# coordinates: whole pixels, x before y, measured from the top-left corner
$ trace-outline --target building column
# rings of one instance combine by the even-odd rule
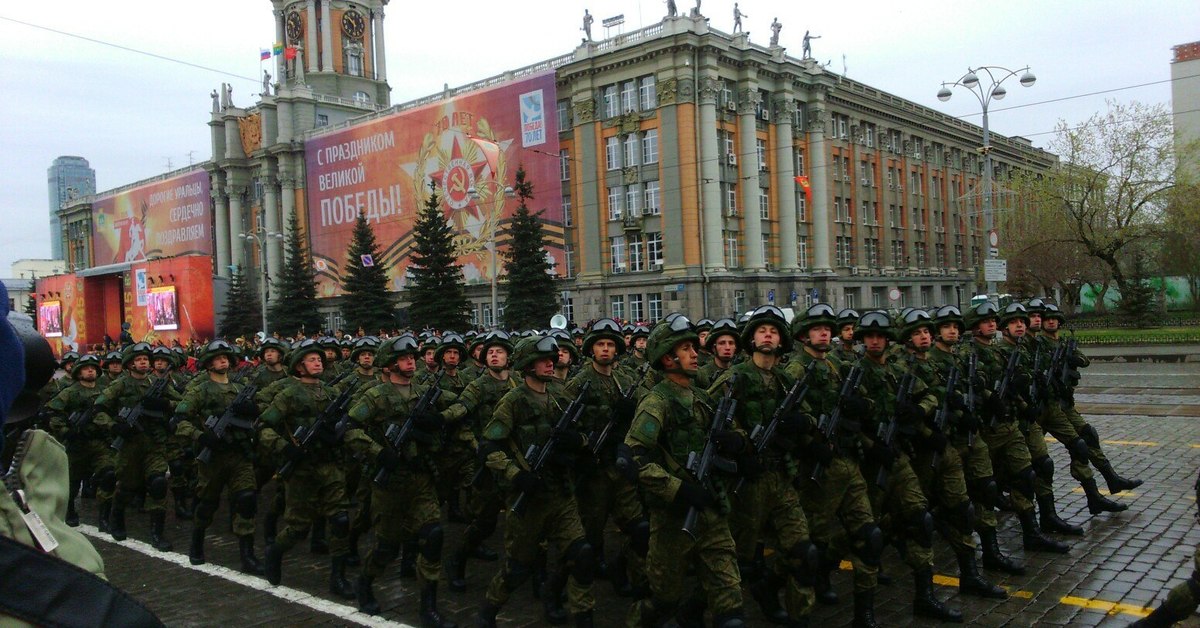
[[[740,90],[738,106],[739,164],[739,174],[738,181],[743,212],[742,228],[743,232],[744,269],[751,271],[764,271],[764,253],[762,245],[762,225],[759,208],[759,197],[758,174],[760,169],[757,151],[756,118],[759,95],[755,84],[750,82],[750,86]]]
[[[244,251],[244,241],[237,235],[243,231],[242,208],[242,198],[245,188],[231,185],[227,187],[227,193],[229,197],[228,208],[229,221],[228,226],[229,235],[230,263],[236,266],[244,272],[246,269]]]
[[[264,226],[268,234],[280,232],[280,217],[278,203],[278,194],[277,190],[278,182],[274,177],[267,177],[264,183],[264,200],[263,204],[264,220]],[[267,270],[271,284],[277,282],[282,268],[282,245],[281,241],[268,235],[263,244],[266,248]]]
[[[295,180],[288,174],[283,174],[280,178],[281,210],[281,227],[280,231],[285,234],[285,239],[291,236],[291,217],[295,210]],[[282,269],[282,255],[280,268]]]
[[[321,5],[321,70],[327,72],[333,72],[332,30],[333,26],[331,20],[330,8],[331,0],[322,0]]]
[[[793,154],[794,148],[793,123],[794,102],[790,95],[780,95],[773,100],[774,109],[772,118],[775,122],[774,155],[774,170],[776,174],[776,190],[779,211],[780,263],[781,269],[786,272],[795,272],[799,270],[798,261],[798,231],[796,211],[796,187]]]
[[[720,154],[717,133],[717,102],[720,91],[719,83],[715,77],[702,77],[698,91],[699,115],[700,119],[699,134],[701,169],[700,194],[702,211],[704,264],[706,272],[725,271],[724,251],[722,239],[723,231],[722,205],[720,181],[721,165],[726,157]]]
[[[281,9],[274,12],[276,20],[276,38],[272,45],[272,51],[274,54],[274,43],[283,43],[286,48],[285,35],[285,11]],[[284,86],[287,82],[286,77],[286,62],[284,54],[279,54],[275,56],[276,69],[275,78],[277,83]]]
[[[307,26],[305,32],[305,47],[308,54],[308,63],[307,68],[309,72],[314,72],[318,71],[317,62],[317,53],[318,49],[317,42],[317,16],[315,4],[315,0],[306,0],[306,10]]]
[[[830,238],[830,208],[828,182],[831,176],[828,167],[828,150],[825,139],[825,126],[826,121],[824,109],[818,104],[813,110],[809,124],[810,170],[811,174],[809,179],[812,192],[812,229],[814,257],[812,270],[813,274],[832,274]]]
[[[386,82],[386,64],[384,28],[384,9],[380,7],[374,10],[373,17],[374,24],[372,41],[374,45],[374,53],[372,57],[374,61],[375,65],[376,80]]]
[[[229,246],[230,240],[228,208],[228,196],[221,190],[215,180],[212,186],[213,191],[212,195],[215,202],[214,213],[215,232],[214,236],[216,252],[216,275],[227,279],[230,275],[230,253]]]

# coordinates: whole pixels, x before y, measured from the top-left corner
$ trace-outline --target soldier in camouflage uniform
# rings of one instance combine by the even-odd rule
[[[580,350],[575,345],[568,331],[564,329],[551,329],[547,335],[555,338],[559,345],[559,355],[555,367],[555,378],[565,383],[575,376],[579,371],[582,360]]]
[[[245,380],[249,384],[253,385],[261,392],[274,382],[287,378],[288,374],[284,363],[287,352],[287,346],[280,340],[273,338],[266,338],[258,348],[257,353],[260,363]]]
[[[296,380],[287,374],[286,361],[289,346],[284,342],[272,337],[267,337],[256,351],[261,363],[244,380],[258,389],[254,400],[261,410],[270,402],[277,390]],[[255,459],[257,487],[260,491],[273,477],[281,462],[274,456],[270,450],[258,442]],[[264,542],[268,544],[275,539],[278,521],[284,510],[284,498],[282,483],[278,483],[274,496],[264,518]]]
[[[710,357],[710,361],[700,367],[695,380],[696,386],[707,390],[720,374],[732,366],[740,349],[738,329],[733,320],[728,318],[722,318],[713,324],[707,337],[705,347]]]
[[[107,436],[111,424],[93,419],[87,424],[72,424],[71,419],[82,420],[102,391],[98,383],[101,362],[98,357],[89,355],[78,359],[71,368],[70,378],[74,383],[55,395],[45,406],[49,415],[51,432],[66,448],[69,465],[69,490],[66,519],[67,525],[78,526],[79,520],[75,502],[82,482],[87,478],[94,478],[99,515],[99,530],[108,532],[113,490],[116,484],[115,461]]]
[[[851,363],[857,361],[859,354],[855,352],[854,328],[860,317],[859,313],[855,310],[850,308],[844,308],[837,313],[837,327],[836,331],[837,339],[829,356],[840,363]]]
[[[252,399],[241,400],[236,407],[230,407],[243,390],[243,384],[229,382],[229,372],[234,356],[233,349],[228,342],[219,339],[208,343],[200,357],[200,368],[208,372],[197,377],[203,382],[190,389],[175,409],[175,435],[194,444],[194,449],[201,455],[207,450],[208,460],[198,460],[198,479],[192,536],[189,551],[189,560],[193,565],[204,564],[204,536],[224,492],[228,488],[233,516],[233,534],[238,537],[241,569],[244,573],[262,574],[262,567],[254,552],[255,519],[257,512],[257,486],[254,469],[254,444],[253,421],[259,412]],[[222,439],[205,425],[208,417],[219,417],[228,410],[235,416]]]
[[[883,538],[870,504],[867,488],[859,463],[864,447],[861,425],[871,410],[871,403],[856,390],[844,400],[840,396],[844,375],[837,364],[828,357],[836,322],[834,311],[828,304],[816,304],[792,321],[791,335],[803,347],[788,364],[787,371],[794,378],[802,377],[813,361],[818,363],[809,380],[809,392],[805,400],[805,410],[824,420],[840,408],[843,418],[828,441],[820,434],[802,447],[807,463],[801,471],[801,503],[810,521],[811,536],[820,553],[820,565],[815,574],[814,585],[818,600],[827,605],[838,602],[830,583],[830,573],[837,568],[842,557],[848,554],[854,569],[854,624],[860,627],[874,627],[874,595],[877,585]]]
[[[118,351],[111,351],[105,355],[103,362],[103,371],[100,378],[97,382],[98,385],[103,387],[114,381],[121,375],[122,369],[121,353]]]
[[[646,564],[651,594],[631,607],[628,626],[659,627],[676,615],[685,597],[685,579],[691,572],[696,575],[713,616],[713,625],[719,628],[738,628],[745,626],[735,545],[728,523],[730,506],[723,490],[716,492],[698,482],[685,467],[689,454],[701,451],[710,437],[724,456],[742,452],[748,443],[744,434],[734,429],[718,429],[708,434],[716,406],[706,393],[692,384],[698,368],[697,336],[685,316],[656,326],[646,345],[651,366],[665,376],[640,402],[625,440],[629,468],[637,470],[637,479],[644,493],[652,527]],[[697,512],[696,525],[689,533],[682,530],[687,512],[693,507]],[[716,486],[721,487],[725,478],[714,478]],[[679,617],[681,624],[696,617]]]
[[[346,598],[354,598],[354,589],[345,577],[349,515],[340,455],[341,440],[335,430],[326,424],[311,444],[309,452],[302,450],[292,437],[297,428],[312,426],[337,394],[321,378],[324,371],[325,353],[317,341],[303,340],[294,348],[289,358],[289,370],[298,380],[280,389],[259,417],[259,437],[266,449],[294,464],[294,472],[282,480],[286,496],[283,529],[266,550],[265,565],[266,579],[276,586],[282,581],[282,555],[308,534],[314,520],[328,520],[330,533],[329,550],[331,556],[330,593]]]
[[[628,336],[629,339],[626,345],[628,350],[626,354],[622,357],[620,364],[623,368],[636,370],[643,363],[647,361],[646,354],[646,347],[650,330],[644,326],[640,325],[633,326]]]
[[[126,538],[125,511],[131,497],[144,489],[147,495],[145,507],[151,518],[151,544],[161,551],[169,551],[173,545],[164,537],[165,513],[165,499],[168,491],[167,466],[167,452],[176,445],[168,441],[173,437],[168,431],[168,419],[179,396],[169,384],[165,386],[161,397],[144,400],[139,431],[117,416],[122,409],[131,408],[141,402],[157,378],[151,374],[151,347],[142,341],[126,348],[123,361],[124,373],[104,390],[94,402],[98,409],[97,420],[112,426],[113,435],[123,437],[124,445],[117,454],[117,488],[114,495],[110,531],[114,539],[120,541]]]
[[[966,326],[958,306],[948,305],[936,310],[932,321],[936,340],[932,349],[928,351],[929,359],[941,373],[946,373],[951,365],[956,365],[960,373],[960,394],[964,396],[964,403],[975,408],[974,413],[967,407],[962,408],[954,430],[949,436],[951,446],[956,449],[962,463],[967,492],[972,501],[975,528],[980,536],[984,567],[1015,575],[1022,575],[1026,572],[1021,565],[1004,556],[1000,549],[997,536],[996,503],[999,491],[993,472],[990,454],[986,442],[979,436],[982,395],[986,384],[977,373],[974,387],[970,381],[970,358],[961,351],[964,346],[970,349],[970,342],[960,345],[960,337]],[[973,393],[975,399],[967,401]]]
[[[701,368],[708,364],[712,361],[712,355],[708,348],[708,338],[714,324],[713,320],[707,318],[703,318],[695,322],[695,327],[698,337],[698,342],[697,346],[699,353],[699,361]],[[699,387],[706,388],[698,383]]]
[[[383,344],[378,351],[377,364],[384,369],[384,382],[362,393],[350,409],[348,416],[363,427],[347,440],[349,447],[375,461],[369,474],[377,480],[372,483],[371,508],[373,513],[376,542],[356,583],[358,609],[375,616],[381,612],[372,584],[400,554],[402,542],[417,538],[420,554],[416,562],[416,571],[422,586],[420,605],[421,622],[424,628],[454,628],[456,624],[442,618],[437,606],[437,594],[444,534],[434,478],[435,469],[433,460],[442,444],[444,420],[438,410],[454,401],[454,394],[443,394],[436,405],[418,414],[414,406],[432,385],[414,382],[418,344],[412,334],[404,334]],[[390,426],[404,426],[408,421],[422,436],[409,438],[397,451],[385,435]]]
[[[1165,628],[1192,617],[1200,603],[1200,545],[1193,551],[1193,573],[1182,583],[1177,585],[1170,590],[1165,601],[1161,605],[1154,609],[1150,615],[1132,624],[1129,628]],[[1196,503],[1200,505],[1200,475],[1198,475],[1194,488]],[[1200,511],[1196,516],[1200,519]]]
[[[815,600],[813,577],[818,567],[819,553],[809,536],[809,528],[794,483],[799,474],[798,441],[816,428],[813,419],[799,407],[794,407],[788,415],[782,416],[773,440],[760,455],[750,448],[737,459],[740,474],[745,480],[731,498],[732,511],[729,523],[736,545],[741,575],[769,621],[795,626],[807,625]],[[769,423],[795,381],[780,363],[781,357],[791,351],[793,342],[783,312],[774,306],[761,306],[753,312],[744,329],[740,343],[750,358],[726,370],[708,389],[709,397],[718,398],[730,387],[737,404],[735,416],[737,427],[750,434]],[[770,571],[762,564],[762,547],[769,538],[776,544],[778,559]],[[778,593],[786,584],[785,609],[780,607]]]
[[[168,437],[166,455],[169,472],[169,486],[174,502],[174,515],[177,520],[190,520],[192,516],[188,501],[196,471],[193,455],[183,440],[174,437],[172,431],[172,436]],[[167,378],[170,386],[177,397],[181,397],[190,380],[177,370],[181,365],[178,355],[165,345],[152,348],[151,360],[154,376]]]
[[[437,459],[438,470],[437,483],[438,493],[446,508],[448,520],[452,522],[465,523],[467,518],[461,507],[461,495],[467,488],[477,470],[475,434],[465,422],[457,422],[452,426],[447,427],[447,439]],[[461,362],[466,358],[466,345],[461,335],[454,332],[445,332],[437,346],[434,355],[438,368],[426,381],[431,382],[440,373],[439,387],[457,396],[463,392],[471,380],[460,369]]]
[[[912,571],[914,579],[914,614],[951,622],[962,622],[961,612],[945,607],[933,594],[932,573],[933,520],[926,497],[912,465],[912,460],[927,428],[928,420],[937,406],[937,399],[929,394],[926,385],[912,374],[912,358],[889,361],[886,356],[890,342],[895,339],[895,327],[885,312],[875,311],[863,315],[855,329],[855,340],[864,344],[863,375],[862,383],[875,406],[872,417],[864,423],[865,438],[872,443],[864,471],[874,508],[886,534],[900,551],[902,558]],[[883,428],[894,421],[896,433],[890,446],[881,437]],[[908,377],[912,378],[911,390],[906,399],[900,399],[899,394]]]
[[[956,556],[960,572],[959,593],[1004,600],[1008,595],[1003,589],[983,578],[978,569],[973,534],[975,514],[968,492],[963,460],[957,447],[951,443],[951,439],[966,441],[959,434],[966,403],[957,384],[954,390],[947,389],[950,368],[959,369],[956,360],[935,360],[932,356],[934,321],[924,310],[913,310],[907,315],[900,332],[900,339],[911,357],[911,371],[922,383],[937,403],[935,413],[945,414],[945,426],[938,426],[935,416],[929,416],[925,424],[917,426],[918,434],[915,439],[916,455],[912,460],[914,469],[929,500],[935,505],[932,511],[936,528],[949,543]]]
[[[494,626],[497,613],[510,596],[532,573],[542,540],[555,545],[569,575],[566,585],[569,611],[574,615],[576,627],[593,626],[594,599],[592,590],[596,555],[585,537],[574,492],[571,469],[577,464],[575,456],[587,446],[587,440],[574,426],[556,434],[557,443],[552,462],[538,473],[531,470],[525,455],[530,445],[543,445],[570,400],[561,395],[562,388],[551,386],[558,349],[557,341],[547,336],[531,336],[521,340],[514,349],[512,369],[525,380],[501,399],[484,431],[479,454],[506,489],[510,509],[519,495],[524,495],[524,510],[520,515],[510,510],[505,529],[505,555],[501,569],[491,581],[477,617],[477,626]]]
[[[1028,361],[1023,365],[1019,362],[1004,396],[999,395],[997,389],[1004,376],[1010,352],[1024,350],[1015,340],[1019,328],[1023,334],[1026,317],[1023,306],[1018,303],[1010,304],[1002,316],[993,304],[986,302],[975,307],[967,322],[972,327],[974,341],[970,347],[977,357],[979,374],[982,378],[984,397],[979,404],[988,411],[982,433],[992,458],[992,466],[1011,489],[1010,499],[1021,523],[1025,550],[1067,553],[1069,546],[1044,536],[1038,524],[1032,501],[1035,497],[1037,474],[1032,464],[1028,442],[1018,420],[1026,408],[1019,391],[1029,389]],[[1009,330],[1006,338],[1014,339],[995,342],[994,335],[998,324]]]
[[[457,404],[447,411],[448,418],[463,417],[478,442],[482,441],[483,430],[492,417],[495,406],[505,394],[518,386],[518,379],[510,377],[509,358],[513,349],[508,332],[494,330],[481,337],[481,352],[486,360],[487,370],[475,380],[471,382],[459,397]],[[469,524],[463,534],[461,544],[446,563],[450,590],[461,592],[466,590],[465,575],[466,561],[471,558],[492,562],[498,560],[498,554],[484,546],[483,542],[493,534],[497,526],[499,514],[504,507],[502,493],[493,476],[486,468],[479,468],[468,490],[466,502]]]
[[[643,584],[645,579],[642,563],[648,550],[649,524],[643,513],[636,487],[626,479],[616,467],[617,449],[629,427],[636,405],[635,391],[640,382],[634,380],[638,373],[616,368],[616,362],[626,349],[618,324],[611,318],[603,318],[593,324],[584,340],[583,352],[592,358],[566,386],[566,396],[574,398],[586,382],[590,384],[579,426],[592,443],[593,463],[581,465],[576,484],[581,517],[587,539],[597,555],[598,572],[607,572],[618,594],[633,595],[633,583]],[[610,514],[623,536],[624,543],[611,570],[606,565],[604,547],[605,529]],[[603,443],[597,443],[606,427]]]
[[[436,353],[441,340],[436,336],[429,335],[422,338],[421,343],[421,351],[422,359],[418,361],[417,368],[417,379],[422,381],[427,380],[439,370],[440,366],[437,360]]]

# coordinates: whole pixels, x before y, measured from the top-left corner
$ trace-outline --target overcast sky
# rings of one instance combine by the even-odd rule
[[[46,168],[59,155],[85,156],[96,171],[98,191],[111,189],[210,157],[209,92],[222,82],[233,82],[235,103],[246,107],[261,88],[261,69],[258,51],[273,44],[274,27],[269,0],[150,1],[150,0],[0,3],[0,218],[0,276],[18,259],[50,257]],[[851,78],[978,124],[980,104],[961,88],[947,104],[934,97],[942,81],[957,80],[969,66],[998,65],[1016,69],[1029,64],[1039,81],[1027,90],[1011,81],[1005,102],[994,104],[990,120],[995,133],[1026,136],[1045,147],[1059,118],[1075,124],[1106,108],[1105,98],[1169,104],[1171,46],[1200,39],[1200,3],[1195,0],[1132,2],[1127,0],[966,2],[780,2],[776,0],[740,0],[751,41],[766,46],[773,17],[783,24],[781,44],[799,58],[804,30],[812,31],[814,56],[838,73],[846,67]],[[624,13],[626,31],[656,23],[665,13],[665,0],[524,0],[520,1],[446,0],[430,4],[393,0],[386,11],[387,66],[393,104],[408,100],[570,52],[579,43],[582,14],[587,7],[596,18],[592,34],[603,39],[602,19]],[[731,32],[733,2],[707,0],[702,9],[715,29]],[[209,68],[201,69],[112,47],[82,37],[127,47]],[[682,13],[695,2],[678,0]],[[1074,97],[1109,90],[1108,94]]]

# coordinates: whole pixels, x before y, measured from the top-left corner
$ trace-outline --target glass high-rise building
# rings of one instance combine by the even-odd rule
[[[76,197],[94,194],[96,190],[95,173],[85,158],[74,156],[60,156],[54,160],[48,171],[48,184],[51,254],[52,259],[63,259],[63,247],[62,228],[56,212],[64,202]]]

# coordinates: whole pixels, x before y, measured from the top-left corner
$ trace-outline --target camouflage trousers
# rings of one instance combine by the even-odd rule
[[[975,547],[970,518],[966,515],[970,502],[965,474],[964,461],[955,445],[947,444],[943,452],[937,468],[933,468],[934,456],[933,451],[921,450],[913,461],[914,470],[927,497],[934,504],[933,514],[939,528],[956,552],[965,551],[974,551]]]
[[[849,555],[854,571],[855,591],[873,590],[877,586],[879,566],[863,560],[864,546],[860,531],[876,522],[868,495],[868,489],[857,461],[849,457],[837,456],[828,465],[819,485],[807,479],[803,480],[800,497],[804,512],[808,515],[813,540],[821,549],[824,555],[823,559],[833,566],[844,556]]]
[[[933,567],[930,531],[923,526],[924,517],[928,510],[928,501],[908,455],[903,452],[898,452],[887,475],[885,487],[881,488],[877,485],[878,470],[872,465],[865,465],[866,475],[870,480],[868,488],[873,509],[886,538],[901,546],[904,561],[914,572]]]
[[[326,518],[348,512],[349,506],[340,462],[330,462],[297,465],[295,472],[285,481],[283,487],[287,495],[283,518],[284,526],[276,538],[276,544],[286,551],[308,535],[314,520],[319,517]],[[348,520],[345,531],[337,526],[330,526],[329,542],[330,554],[336,557],[347,553]]]
[[[1088,425],[1073,405],[1065,407],[1055,400],[1047,404],[1047,408],[1038,419],[1044,430],[1066,447],[1082,436]],[[1091,465],[1105,465],[1109,462],[1098,442],[1088,442],[1088,459],[1078,459],[1074,456],[1071,457],[1070,468],[1071,476],[1081,482],[1095,478]]]
[[[1200,604],[1200,545],[1194,551],[1193,561],[1194,565],[1194,571],[1185,582],[1175,586],[1169,592],[1163,606],[1171,611],[1174,617],[1186,618],[1192,615]]]
[[[416,540],[420,549],[416,561],[416,572],[423,582],[438,582],[441,568],[441,539],[436,540],[437,547],[430,547],[431,540],[420,533],[424,527],[440,524],[441,514],[432,476],[427,473],[398,470],[390,476],[385,488],[374,485],[369,476],[364,476],[364,482],[372,485],[370,504],[375,533],[376,545],[367,558],[363,574],[373,578],[379,577],[396,556],[403,543]]]
[[[241,451],[234,449],[228,449],[213,452],[209,463],[197,462],[198,480],[196,492],[196,501],[207,506],[195,508],[195,527],[206,528],[211,524],[213,515],[225,489],[232,496],[244,491],[256,491],[256,480],[253,462]],[[237,507],[233,507],[233,533],[237,536],[253,535],[255,531],[255,522],[253,517],[247,517]]]
[[[1019,476],[1021,472],[1031,467],[1031,458],[1025,435],[1020,431],[1016,421],[1000,421],[995,429],[987,428],[983,429],[983,438],[986,442],[998,483],[1014,487],[1020,483]],[[1035,508],[1028,497],[1019,490],[1011,490],[1010,501],[1016,512],[1024,512]]]
[[[998,523],[994,506],[986,503],[984,498],[977,493],[972,494],[971,491],[981,488],[982,484],[992,479],[994,475],[989,448],[985,440],[977,435],[972,445],[968,448],[965,438],[960,442],[956,440],[954,447],[958,452],[963,465],[964,476],[969,488],[968,492],[976,507],[977,527],[995,529]]]
[[[645,583],[643,554],[646,550],[644,544],[640,553],[631,547],[629,540],[629,526],[636,524],[644,518],[641,500],[636,488],[620,476],[612,464],[595,468],[576,482],[576,494],[580,509],[580,514],[586,537],[599,558],[603,556],[605,530],[610,514],[623,535],[623,543],[620,549],[632,583],[638,585]]]
[[[732,496],[732,509],[728,524],[734,539],[740,565],[748,566],[755,562],[755,553],[760,542],[776,548],[778,558],[773,568],[786,581],[785,603],[789,617],[797,618],[809,615],[815,603],[815,595],[811,578],[817,566],[806,564],[803,549],[810,541],[808,521],[800,505],[800,499],[790,477],[780,471],[768,471],[755,480],[745,482],[737,494]],[[796,577],[803,573],[804,583]]]
[[[525,510],[521,516],[509,511],[505,524],[505,556],[499,571],[492,579],[486,593],[487,602],[498,607],[507,602],[513,590],[529,577],[541,551],[541,543],[546,540],[560,556],[568,556],[571,547],[586,542],[577,504],[573,496],[549,495],[544,488],[542,493],[530,495],[525,502]],[[567,578],[567,609],[573,614],[592,610],[595,605],[591,581],[581,583],[573,574]]]
[[[127,436],[123,447],[117,454],[117,475],[118,483],[113,502],[117,508],[125,508],[132,496],[146,490],[145,510],[151,513],[163,511],[165,507],[167,462],[166,455],[167,447],[144,433]],[[160,476],[162,484],[162,491],[153,486]]]
[[[115,473],[116,461],[107,439],[99,438],[83,438],[68,442],[66,447],[69,464],[69,500],[72,505],[83,481],[89,477],[95,476],[98,478],[108,472]],[[96,482],[96,500],[101,504],[111,501],[114,493],[111,484],[106,488],[104,481]]]

